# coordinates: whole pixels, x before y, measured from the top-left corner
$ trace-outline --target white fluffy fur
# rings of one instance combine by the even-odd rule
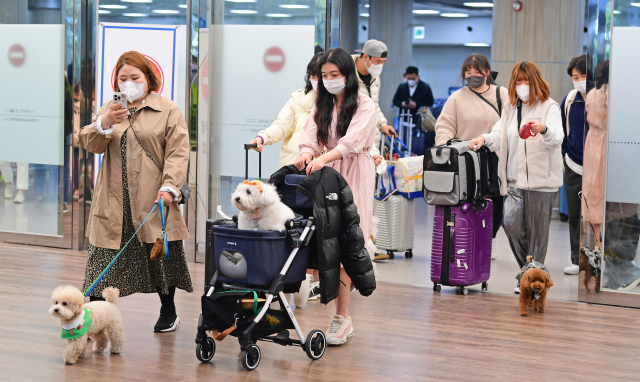
[[[63,359],[66,364],[74,364],[78,358],[85,358],[86,344],[89,337],[94,341],[93,352],[101,352],[105,350],[110,341],[111,345],[110,352],[115,355],[122,351],[126,341],[122,316],[115,303],[119,295],[119,290],[112,287],[106,288],[102,294],[106,301],[94,301],[83,305],[84,299],[82,292],[75,287],[67,285],[61,285],[54,289],[52,296],[52,305],[49,310],[50,314],[60,319],[62,325],[71,324],[81,313],[83,307],[91,308],[93,319],[88,331],[83,336],[68,341],[63,353]]]
[[[256,186],[240,183],[232,195],[232,204],[241,211],[238,216],[238,228],[246,230],[272,230],[281,231],[285,229],[284,222],[295,217],[293,211],[281,201],[276,189],[272,184],[262,184],[262,193]],[[257,227],[254,226],[257,218]]]

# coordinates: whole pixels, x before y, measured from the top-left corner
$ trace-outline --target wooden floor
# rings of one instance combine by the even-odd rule
[[[204,269],[201,264],[191,264],[196,293],[178,292],[176,304],[182,323],[174,333],[154,334],[152,330],[159,311],[159,301],[156,295],[134,295],[119,300],[118,304],[124,316],[128,341],[123,354],[91,353],[73,366],[64,365],[61,357],[64,341],[59,338],[59,321],[47,314],[52,289],[63,282],[81,286],[86,253],[16,245],[0,244],[0,381],[7,381],[312,381],[553,381],[640,380],[640,313],[634,310],[556,301],[550,301],[545,314],[520,318],[516,297],[474,293],[461,297],[452,293],[435,294],[429,289],[382,283],[369,299],[353,294],[351,310],[356,335],[343,347],[329,348],[322,360],[311,362],[301,349],[260,342],[262,360],[256,372],[245,372],[239,361],[239,346],[233,337],[219,344],[212,363],[202,364],[195,357],[195,337]],[[305,331],[317,328],[326,330],[333,309],[313,302],[295,313]]]

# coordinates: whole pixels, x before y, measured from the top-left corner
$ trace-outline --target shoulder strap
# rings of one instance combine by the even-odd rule
[[[494,105],[480,94],[480,93],[475,92],[474,90],[469,87],[469,91],[470,90],[485,102],[491,106],[498,114],[500,116],[501,113],[500,112],[496,107],[495,105]]]
[[[501,98],[500,93],[501,86],[497,85],[496,86],[496,97],[498,108],[498,114],[501,118],[502,106],[502,102]]]
[[[150,152],[145,148],[139,139],[134,128],[133,127],[133,122],[135,118],[135,114],[134,117],[129,119],[130,123],[130,126],[129,126],[134,134],[136,140],[139,144],[145,153],[148,158],[152,161],[156,168],[163,174],[163,170],[156,162],[152,157]]]
[[[571,91],[570,92],[565,100],[564,111],[566,123],[567,136],[568,136],[570,131],[569,120],[569,114],[570,108],[574,101],[578,91],[579,90],[575,89]]]
[[[517,128],[519,132],[519,130],[521,126],[522,116],[522,102],[519,98],[517,101]]]

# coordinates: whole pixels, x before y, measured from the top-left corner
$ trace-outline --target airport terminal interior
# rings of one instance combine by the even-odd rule
[[[639,350],[640,264],[640,149],[633,98],[640,81],[634,66],[640,57],[640,3],[627,0],[191,0],[0,0],[0,101],[0,346],[0,381],[151,380],[182,381],[228,380],[233,381],[499,381],[526,380],[559,381],[640,380]],[[264,286],[251,294],[248,282],[237,288],[222,273],[220,243],[234,239],[219,222],[241,212],[234,192],[246,179],[267,182],[278,169],[294,161],[281,162],[302,127],[292,122],[290,136],[266,143],[263,131],[280,121],[302,87],[312,92],[308,66],[312,56],[341,47],[370,69],[368,80],[355,63],[361,87],[376,106],[400,139],[382,138],[381,148],[387,168],[377,172],[371,195],[377,231],[372,233],[377,249],[362,257],[370,249],[367,235],[360,261],[372,265],[376,288],[367,297],[338,280],[334,268],[335,294],[346,289],[350,336],[343,345],[299,338],[298,323],[305,335],[315,328],[325,332],[346,299],[343,295],[329,304],[283,292],[293,309],[280,319],[298,322],[285,335],[275,329],[266,300],[275,289]],[[531,232],[531,222],[549,214],[545,268],[552,281],[544,313],[519,314],[521,262],[514,253],[514,239],[501,227],[479,256],[487,270],[485,279],[465,284],[447,283],[449,272],[435,272],[449,262],[462,274],[480,264],[453,259],[466,251],[443,255],[450,247],[437,233],[442,213],[458,207],[438,205],[429,196],[427,163],[441,153],[434,148],[440,126],[460,98],[471,86],[462,64],[473,54],[487,57],[486,89],[502,88],[508,108],[494,117],[491,101],[479,102],[495,122],[505,120],[505,110],[514,110],[520,85],[511,74],[535,66],[548,85],[547,99],[557,102],[564,141],[535,161],[547,161],[551,180],[551,151],[560,157],[562,187],[550,187],[550,211],[527,198],[521,233]],[[97,336],[92,334],[77,362],[65,365],[66,328],[49,308],[58,303],[54,289],[61,284],[77,287],[88,298],[95,276],[99,290],[119,272],[125,289],[141,276],[130,256],[143,253],[146,279],[160,273],[164,281],[117,298],[127,339],[123,349],[113,354],[115,337],[104,351],[93,351]],[[154,100],[139,108],[180,115],[152,147],[139,149],[131,135],[146,128],[133,127],[112,153],[113,140],[97,150],[94,141],[121,135],[130,125],[125,119],[108,132],[104,107],[115,94],[124,94],[119,56],[128,51],[141,52],[158,81]],[[162,166],[172,168],[166,149],[182,138],[183,181],[164,176],[158,194],[179,195],[185,203],[172,203],[166,215],[167,237],[186,234],[164,246],[157,205],[138,207],[138,197],[123,197],[119,166],[147,160],[159,147]],[[274,335],[265,341],[243,342],[240,330],[214,341],[222,327],[202,329],[215,294],[245,292],[239,312],[259,322],[263,307]],[[147,164],[123,175],[133,196],[155,179],[157,165]],[[416,109],[403,108],[413,101],[399,98],[415,77],[429,89],[431,100]],[[154,263],[137,240],[122,248],[134,231],[169,255]],[[176,292],[171,329],[155,332],[164,312],[166,289]],[[177,277],[168,256],[185,257],[180,271],[190,276],[189,287],[166,285],[166,277]],[[375,66],[370,40],[384,42],[384,68],[376,77]],[[379,209],[394,199],[404,207],[391,220]],[[288,257],[302,228],[274,234],[295,237],[286,247]],[[315,222],[331,224],[314,199]],[[260,137],[264,145],[260,154],[244,146]],[[90,316],[95,327],[104,319],[97,304]],[[580,149],[578,165],[570,148],[573,133]],[[384,244],[393,235],[405,237],[395,249]],[[266,242],[254,244],[265,257],[274,247]],[[147,213],[158,229],[140,228]],[[536,305],[541,296],[533,290],[525,293]],[[314,343],[321,350],[319,360],[312,357]],[[501,195],[517,187],[511,179]],[[316,259],[308,268],[329,266]],[[312,244],[325,234],[319,226]],[[572,115],[569,131],[569,108],[582,110]],[[310,289],[331,286],[324,280]],[[316,88],[321,98],[330,88]]]

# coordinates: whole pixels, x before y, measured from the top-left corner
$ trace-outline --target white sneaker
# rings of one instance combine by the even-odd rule
[[[336,346],[337,345],[341,345],[347,342],[348,338],[350,338],[354,333],[352,322],[350,317],[344,317],[340,315],[334,315],[331,321],[330,326],[326,333],[326,338],[327,344]]]
[[[492,240],[491,258],[491,260],[495,260],[496,258],[496,247],[497,247],[496,243],[496,239],[494,237]]]
[[[13,195],[12,184],[12,183],[10,184],[6,184],[5,190],[4,193],[4,197],[7,199],[11,199]]]
[[[24,203],[25,199],[24,194],[19,192],[16,196],[14,200],[14,203]]]
[[[564,268],[564,273],[568,275],[578,275],[579,273],[579,266],[573,264],[569,266]]]
[[[520,294],[521,291],[519,286],[518,286],[514,289],[514,293],[516,294]]]

